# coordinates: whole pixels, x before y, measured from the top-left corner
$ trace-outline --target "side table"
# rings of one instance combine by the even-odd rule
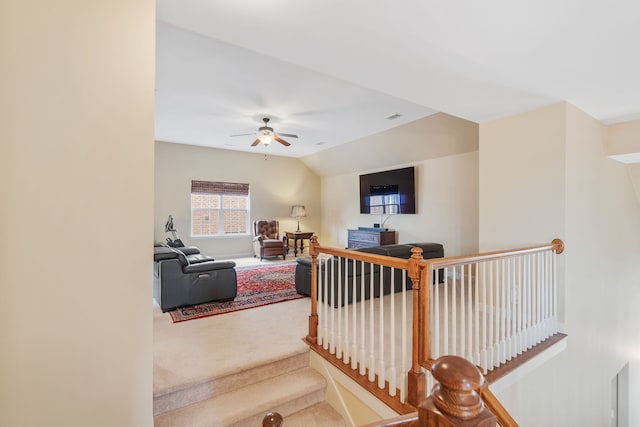
[[[294,240],[293,246],[294,252],[294,256],[297,256],[298,248],[298,241],[300,242],[299,247],[300,252],[302,255],[304,248],[304,240],[309,240],[310,245],[310,240],[314,233],[315,232],[291,232],[285,231],[286,243],[286,249],[288,254],[290,247],[290,240]]]

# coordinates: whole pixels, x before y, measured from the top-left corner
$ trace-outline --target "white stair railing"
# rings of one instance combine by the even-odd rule
[[[376,383],[379,389],[384,389],[388,386],[388,395],[393,396],[398,395],[401,402],[405,403],[407,396],[406,376],[410,365],[410,347],[406,344],[410,342],[412,311],[410,282],[404,269],[352,259],[340,256],[323,257],[318,258],[318,310],[319,314],[318,335],[318,345],[362,375],[367,375],[368,381]],[[390,292],[397,287],[399,292]]]
[[[557,332],[557,300],[556,255],[563,252],[563,242],[557,239],[550,245],[462,257],[406,260],[320,246],[313,240],[311,251],[314,258],[316,286],[312,288],[317,298],[313,300],[307,341],[318,346],[338,360],[343,368],[356,372],[402,404],[417,398],[408,386],[421,382],[427,392],[433,385],[433,379],[428,371],[431,361],[445,355],[460,356],[481,367],[485,374],[526,351]],[[420,287],[414,290],[408,272],[410,268],[419,272],[413,278]]]
[[[530,250],[505,256],[484,256],[472,261],[452,259],[426,260],[432,267],[432,271],[440,270],[440,274],[434,274],[430,286],[430,322],[431,338],[429,359],[434,359],[446,355],[455,355],[466,358],[482,368],[485,373],[516,357],[557,332],[556,255],[553,246],[537,250]]]

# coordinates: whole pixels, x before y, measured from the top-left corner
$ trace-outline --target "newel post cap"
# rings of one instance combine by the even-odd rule
[[[451,355],[439,357],[432,365],[432,374],[435,379],[445,387],[449,389],[464,391],[478,390],[484,383],[484,378],[476,366],[462,357]]]
[[[484,385],[484,377],[475,365],[463,358],[456,356],[449,355],[438,358],[432,365],[432,375],[439,382],[433,388],[431,397],[434,405],[443,413],[464,420],[470,420],[480,415],[484,409],[484,405],[478,391]]]

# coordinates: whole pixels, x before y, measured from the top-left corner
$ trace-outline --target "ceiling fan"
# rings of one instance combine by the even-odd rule
[[[291,144],[285,140],[280,137],[282,136],[292,138],[298,138],[298,136],[293,134],[281,133],[276,133],[272,127],[268,126],[270,119],[268,118],[263,118],[264,126],[259,127],[257,132],[247,133],[243,134],[231,135],[231,137],[251,135],[259,135],[256,139],[251,145],[252,147],[257,145],[262,142],[266,147],[274,140],[286,146],[290,146]]]

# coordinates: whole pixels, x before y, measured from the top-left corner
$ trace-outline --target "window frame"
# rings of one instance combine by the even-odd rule
[[[191,180],[190,205],[190,236],[195,239],[212,238],[220,238],[243,237],[251,235],[250,224],[250,184],[212,181],[205,181]],[[218,215],[217,229],[222,231],[216,234],[194,234],[194,213],[203,211],[216,211]],[[225,232],[225,212],[245,212],[244,232]],[[217,207],[194,207],[193,195],[212,196],[217,198]],[[224,196],[229,197],[245,197],[246,209],[240,208],[224,208]]]

